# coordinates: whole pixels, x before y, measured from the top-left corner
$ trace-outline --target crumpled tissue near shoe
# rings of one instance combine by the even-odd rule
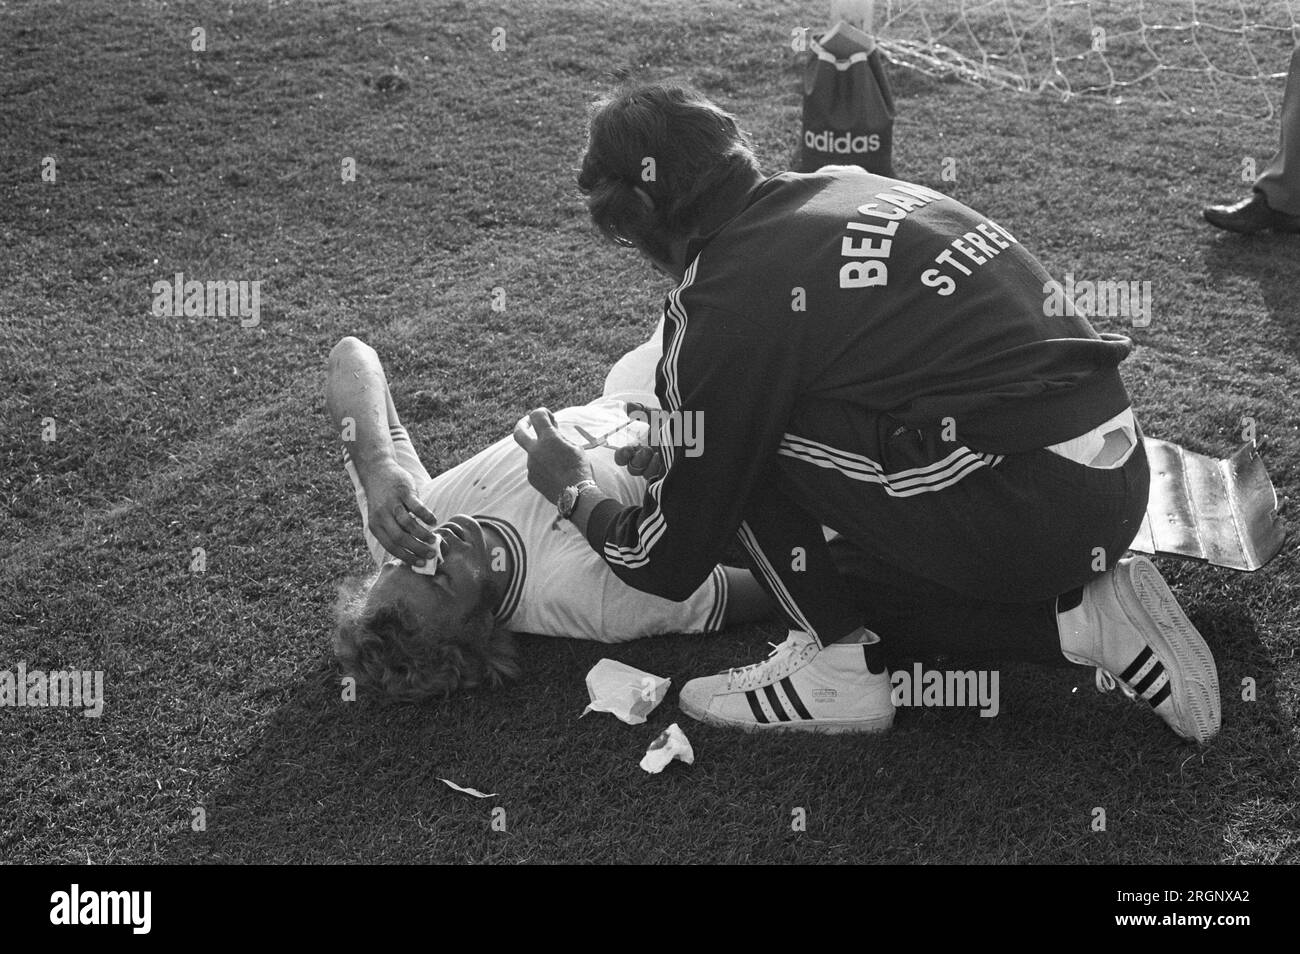
[[[691,744],[677,724],[673,723],[652,743],[640,763],[641,768],[650,774],[658,774],[675,758],[688,765],[694,763],[694,754]]]
[[[592,711],[610,713],[626,723],[636,725],[644,723],[647,717],[662,701],[672,680],[658,677],[610,659],[601,659],[588,673],[586,679],[590,702],[583,712],[583,716]]]

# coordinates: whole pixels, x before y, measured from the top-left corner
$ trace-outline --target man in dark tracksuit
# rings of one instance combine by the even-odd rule
[[[693,593],[735,536],[794,629],[767,661],[688,683],[680,694],[683,711],[708,722],[743,727],[877,732],[892,722],[893,705],[876,638],[917,650],[973,650],[999,658],[1065,658],[1099,668],[1099,682],[1144,698],[1182,737],[1204,741],[1218,729],[1218,689],[1212,656],[1149,561],[1123,557],[1144,515],[1150,475],[1117,365],[1131,350],[1128,338],[1098,334],[1068,305],[1052,308],[1051,277],[1005,228],[936,191],[846,167],[762,178],[733,119],[689,89],[653,85],[626,91],[598,108],[580,181],[596,224],[679,281],[665,303],[663,352],[655,384],[662,411],[651,415],[651,448],[622,458],[652,476],[643,505],[629,508],[601,494],[580,451],[557,434],[543,408],[515,436],[530,453],[530,477],[627,584],[672,599]],[[828,545],[823,525],[839,535]]]

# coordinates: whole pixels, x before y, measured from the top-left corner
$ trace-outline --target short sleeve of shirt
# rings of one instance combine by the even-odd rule
[[[722,629],[726,611],[727,597],[726,577],[721,567],[715,567],[708,579],[688,600],[677,603],[634,590],[605,569],[603,617],[605,621],[604,631],[619,642],[665,632],[692,633],[712,633]]]

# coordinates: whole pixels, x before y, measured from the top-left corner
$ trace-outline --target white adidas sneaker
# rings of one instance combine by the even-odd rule
[[[1062,652],[1072,662],[1097,667],[1097,687],[1104,692],[1118,685],[1128,697],[1144,699],[1182,739],[1205,743],[1218,733],[1221,717],[1217,669],[1210,649],[1183,612],[1174,595],[1151,561],[1141,556],[1124,557],[1113,569],[1085,585],[1080,605],[1057,613]]]
[[[880,637],[868,632],[869,642],[835,643],[821,649],[810,635],[794,630],[763,662],[687,682],[680,691],[679,706],[685,714],[706,723],[750,731],[798,730],[830,733],[886,731],[893,723],[894,709],[888,671],[882,665],[879,674],[868,670],[867,653]]]

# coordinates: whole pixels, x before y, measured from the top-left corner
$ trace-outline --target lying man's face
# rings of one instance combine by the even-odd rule
[[[409,609],[422,631],[439,632],[455,629],[479,601],[484,583],[489,578],[489,560],[486,543],[481,525],[469,515],[458,514],[434,529],[441,539],[442,558],[434,575],[418,573],[410,565],[394,559],[383,565],[365,600],[369,607],[402,603]]]

